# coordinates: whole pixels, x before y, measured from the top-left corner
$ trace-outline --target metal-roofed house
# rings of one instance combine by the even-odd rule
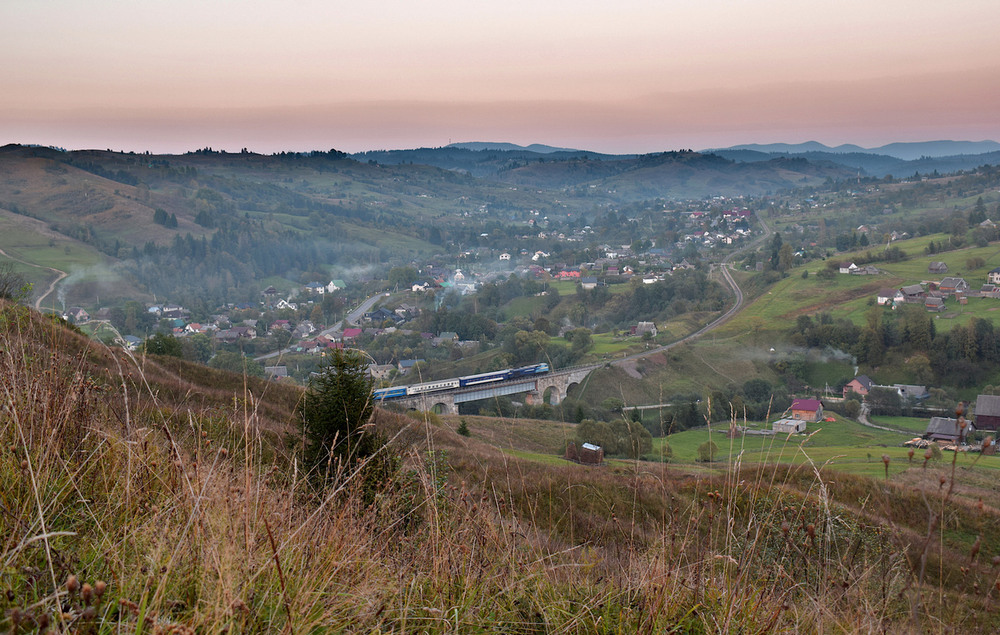
[[[790,407],[791,413],[791,418],[796,420],[817,422],[821,420],[823,416],[823,407],[821,401],[814,399],[795,399]]]

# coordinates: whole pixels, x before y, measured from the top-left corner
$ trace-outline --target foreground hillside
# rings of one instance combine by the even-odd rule
[[[398,631],[598,632],[871,631],[932,630],[991,631],[998,580],[990,559],[1000,552],[999,513],[971,468],[929,465],[873,480],[805,468],[732,464],[684,468],[622,462],[595,469],[533,458],[551,447],[540,437],[517,432],[532,422],[472,420],[470,439],[453,433],[450,423],[378,411],[374,423],[392,439],[384,451],[400,455],[402,470],[373,497],[366,497],[349,470],[328,491],[314,491],[300,468],[294,411],[300,392],[175,362],[172,366],[95,345],[82,336],[19,307],[3,306],[0,315],[0,449],[0,543],[1,629],[28,632],[54,626],[63,631],[227,632]]]

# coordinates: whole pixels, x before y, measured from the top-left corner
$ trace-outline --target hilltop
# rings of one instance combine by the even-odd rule
[[[0,306],[3,374],[0,477],[4,500],[4,611],[0,625],[139,630],[151,624],[166,629],[311,632],[317,629],[445,632],[483,627],[581,633],[602,630],[862,630],[919,628],[957,619],[965,632],[990,631],[993,574],[987,560],[1000,550],[996,508],[975,499],[991,491],[979,468],[893,463],[884,480],[836,474],[823,467],[742,464],[732,449],[720,463],[681,466],[619,461],[595,470],[555,458],[566,424],[470,418],[471,438],[454,433],[459,421],[378,411],[373,423],[392,439],[386,450],[402,457],[402,471],[374,502],[366,502],[349,472],[330,491],[316,493],[297,469],[296,389],[108,349],[40,315],[7,304]],[[769,455],[812,453],[808,439],[775,448]],[[938,507],[948,510],[947,533],[933,522]]]

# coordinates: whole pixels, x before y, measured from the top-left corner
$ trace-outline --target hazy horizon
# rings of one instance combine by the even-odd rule
[[[303,1],[290,4],[266,0],[249,6],[187,0],[125,4],[110,0],[33,2],[15,0],[0,8],[0,49],[9,63],[0,68],[0,141],[65,147],[178,153],[204,147],[265,153],[335,148],[346,152],[440,146],[463,141],[534,143],[614,153],[639,153],[763,143],[818,141],[832,147],[847,143],[865,147],[936,139],[979,140],[1000,139],[1000,42],[993,29],[998,13],[994,0],[958,0],[943,9],[939,2],[888,0],[875,4],[852,0],[828,5],[804,5],[786,0],[679,2],[628,1],[614,5],[587,0],[535,3],[518,0],[498,5],[439,0],[417,3],[389,0],[379,5]]]

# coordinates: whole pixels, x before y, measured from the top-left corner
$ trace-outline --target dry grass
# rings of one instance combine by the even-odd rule
[[[297,467],[292,415],[296,394],[272,384],[251,384],[183,368],[184,378],[162,364],[94,346],[83,337],[9,305],[0,314],[2,388],[0,404],[0,628],[14,631],[135,632],[649,632],[990,630],[997,578],[989,560],[998,549],[996,511],[935,482],[899,485],[825,474],[821,467],[736,466],[721,473],[698,477],[663,466],[635,463],[621,469],[547,465],[510,458],[488,436],[511,434],[496,422],[470,421],[474,439],[460,437],[446,424],[379,411],[374,422],[393,439],[387,450],[403,455],[404,470],[373,502],[363,503],[352,473],[345,472],[322,494],[311,489]],[[965,535],[982,536],[972,547]]]

